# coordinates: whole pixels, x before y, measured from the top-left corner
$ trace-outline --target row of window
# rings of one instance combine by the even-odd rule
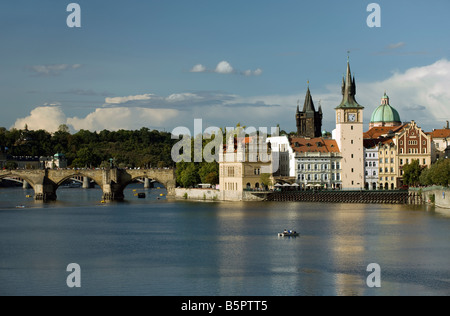
[[[341,179],[340,173],[336,173],[335,175],[334,173],[330,175],[328,174],[299,174],[297,177],[298,180],[305,181],[318,181],[322,180],[323,181],[327,181],[331,179],[333,181],[340,181]]]
[[[298,164],[297,169],[300,170],[328,170],[330,166],[329,164]],[[337,170],[341,169],[340,163],[338,162],[331,164],[331,170]]]
[[[410,145],[418,145],[418,141],[416,140],[409,140],[408,143]],[[424,146],[428,145],[427,144],[426,140],[424,140],[423,143]],[[400,140],[400,145],[403,145],[404,144],[403,140]]]

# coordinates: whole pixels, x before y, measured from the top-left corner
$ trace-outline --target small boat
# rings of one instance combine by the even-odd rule
[[[279,237],[298,237],[299,235],[300,234],[295,231],[294,231],[288,230],[290,231],[284,231],[283,233],[279,233],[278,236]]]
[[[15,207],[19,209],[23,209],[26,207],[23,205],[19,205]]]

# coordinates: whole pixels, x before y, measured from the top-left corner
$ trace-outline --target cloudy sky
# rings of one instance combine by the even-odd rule
[[[0,5],[0,103],[1,109],[0,126],[22,128],[55,130],[61,124],[67,124],[74,132],[81,129],[96,130],[138,129],[145,127],[169,131],[178,126],[185,126],[193,130],[194,119],[203,119],[204,126],[233,126],[240,121],[241,125],[270,127],[278,124],[287,131],[295,130],[295,112],[298,99],[303,104],[308,80],[316,106],[320,102],[324,111],[324,130],[334,129],[334,108],[341,102],[340,85],[345,70],[348,50],[352,69],[356,77],[358,102],[365,107],[365,120],[367,126],[371,113],[379,105],[385,89],[403,121],[415,120],[425,129],[441,128],[450,117],[450,1],[384,0],[374,1],[352,0],[323,0],[311,1],[289,0],[149,0],[107,1],[78,0],[81,10],[81,28],[69,28],[66,23],[68,1],[40,0],[4,1]],[[367,6],[372,2],[379,3],[381,10],[381,28],[369,28]]]

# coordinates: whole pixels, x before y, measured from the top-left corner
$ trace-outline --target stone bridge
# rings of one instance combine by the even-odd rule
[[[67,180],[76,176],[82,176],[92,179],[96,184],[100,186],[103,192],[103,199],[110,201],[119,201],[124,199],[124,190],[128,184],[139,178],[152,179],[164,185],[168,192],[168,195],[174,195],[176,183],[175,169],[115,169],[89,170],[91,169],[75,170],[54,170],[50,169],[42,170],[4,170],[0,171],[0,179],[16,177],[23,179],[35,190],[35,200],[49,201],[56,200],[57,197],[56,192],[59,186]]]

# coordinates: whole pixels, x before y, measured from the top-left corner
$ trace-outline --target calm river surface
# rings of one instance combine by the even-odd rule
[[[89,190],[62,188],[58,190],[58,203],[40,204],[25,196],[34,192],[16,188],[0,188],[0,295],[206,295],[244,296],[339,295],[450,295],[450,211],[428,207],[376,205],[288,203],[239,203],[175,201],[157,198],[164,190],[150,189],[145,200],[134,198],[132,188],[143,192],[142,186],[128,186],[126,193],[127,202],[102,205],[100,189]],[[69,275],[66,269],[71,262],[81,266],[81,288],[69,289],[65,281]],[[381,288],[367,288],[366,280],[370,273],[365,270],[371,262],[381,266]],[[277,233],[286,229],[294,229],[302,234],[296,239],[277,238]],[[17,209],[16,205],[26,205],[25,209]]]

